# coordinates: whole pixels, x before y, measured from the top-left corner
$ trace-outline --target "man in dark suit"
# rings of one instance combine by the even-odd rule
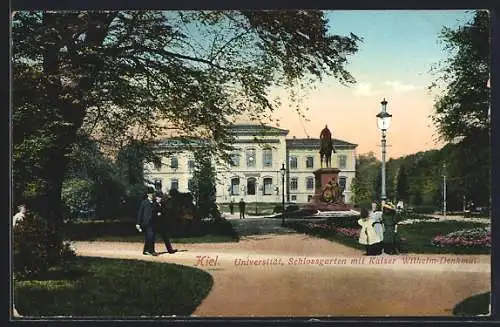
[[[240,215],[240,219],[245,219],[245,208],[246,204],[244,200],[243,199],[242,197],[239,203],[239,209]]]
[[[154,190],[148,189],[147,193],[147,197],[141,202],[138,213],[137,218],[136,225],[136,229],[141,233],[144,229],[145,240],[143,252],[144,255],[151,255],[156,256],[157,254],[154,249],[155,235],[153,225],[154,203]]]
[[[156,234],[160,235],[164,242],[168,253],[173,254],[179,250],[173,248],[169,240],[169,231],[173,226],[173,221],[175,218],[173,215],[171,208],[173,204],[171,203],[176,200],[171,196],[163,198],[163,194],[157,192],[156,198],[156,202],[154,208],[154,229]]]

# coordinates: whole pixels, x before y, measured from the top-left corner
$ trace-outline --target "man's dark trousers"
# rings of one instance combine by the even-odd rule
[[[143,252],[155,253],[154,247],[155,239],[155,234],[153,226],[149,225],[144,227],[145,239],[144,247]]]

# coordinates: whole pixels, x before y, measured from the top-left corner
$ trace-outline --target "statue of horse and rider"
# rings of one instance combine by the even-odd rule
[[[326,124],[325,127],[321,132],[320,137],[320,148],[321,164],[321,168],[323,168],[323,162],[325,163],[326,168],[331,168],[331,158],[332,152],[335,153],[335,149],[334,148],[330,130],[328,128]]]

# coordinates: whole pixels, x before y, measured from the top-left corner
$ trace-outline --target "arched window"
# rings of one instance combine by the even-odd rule
[[[247,179],[247,195],[255,195],[256,193],[256,179],[252,177]]]
[[[306,158],[306,168],[313,168],[314,166],[314,157],[310,156],[309,156],[307,157]]]
[[[170,189],[174,189],[178,190],[179,188],[179,184],[178,179],[172,179],[171,181],[171,185]]]
[[[343,176],[339,177],[339,185],[342,191],[344,191],[346,189],[347,177]]]
[[[263,181],[264,187],[263,191],[264,195],[271,195],[272,193],[272,178],[271,178],[267,177],[269,178],[264,178]]]
[[[231,191],[230,189],[231,195],[239,195],[239,191],[240,181],[239,177],[236,177],[231,179]]]
[[[306,188],[307,190],[311,190],[314,189],[314,178],[312,177],[307,177],[306,180]]]

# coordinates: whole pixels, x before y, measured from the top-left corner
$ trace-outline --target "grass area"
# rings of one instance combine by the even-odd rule
[[[35,280],[16,280],[14,284],[14,293],[16,308],[22,316],[87,316],[126,316],[135,317],[143,315],[153,316],[164,315],[174,315],[187,316],[191,314],[208,294],[213,284],[213,280],[210,274],[198,269],[173,264],[159,263],[144,261],[77,257],[72,270],[68,272],[53,271],[43,278]]]
[[[64,231],[66,238],[73,241],[109,241],[132,242],[144,242],[144,234],[136,231],[134,221],[124,221],[114,220],[112,221],[90,221],[79,223],[74,223],[66,224]],[[223,220],[216,222],[202,222],[200,227],[196,229],[172,230],[171,242],[176,243],[212,243],[235,242],[239,242],[239,237],[229,221]]]
[[[403,252],[414,253],[441,254],[491,254],[490,248],[470,247],[437,247],[431,244],[433,237],[439,234],[446,234],[454,231],[484,226],[484,224],[471,222],[455,221],[442,221],[440,222],[418,222],[411,224],[398,226],[398,233],[404,240],[402,244],[402,248]],[[359,244],[357,238],[335,233],[330,230],[320,231],[316,230],[312,232],[305,227],[305,224],[298,222],[287,222],[286,226],[296,230],[333,241],[358,249],[364,249],[363,245]]]
[[[457,304],[453,310],[453,314],[459,316],[474,316],[482,314],[489,314],[489,307],[491,299],[491,292],[485,292],[487,293],[477,294],[468,298]]]

